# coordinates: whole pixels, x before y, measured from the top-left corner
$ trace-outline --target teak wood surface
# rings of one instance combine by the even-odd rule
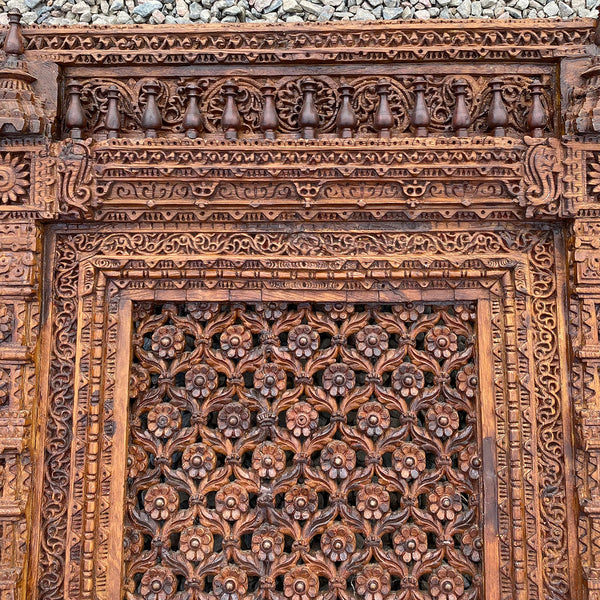
[[[600,64],[595,23],[590,21],[454,21],[270,25],[20,28],[18,14],[11,13],[0,60],[0,600],[600,600]]]

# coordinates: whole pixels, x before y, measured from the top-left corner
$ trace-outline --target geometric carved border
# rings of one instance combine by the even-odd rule
[[[129,363],[126,349],[116,343],[127,326],[131,301],[182,301],[186,300],[239,301],[273,300],[326,293],[328,299],[367,302],[416,301],[479,301],[479,357],[482,391],[489,380],[489,414],[483,414],[484,489],[486,510],[493,514],[497,500],[497,523],[486,524],[486,552],[495,547],[500,560],[486,560],[486,598],[499,582],[500,598],[571,598],[575,593],[575,547],[567,534],[572,523],[572,481],[564,466],[572,448],[562,368],[565,355],[564,343],[557,338],[558,322],[564,318],[556,290],[564,284],[564,275],[555,260],[556,233],[552,228],[512,226],[427,232],[413,225],[410,231],[308,231],[304,233],[270,233],[254,230],[181,232],[167,226],[163,232],[135,226],[119,230],[74,226],[54,231],[52,297],[48,392],[44,414],[37,488],[40,520],[33,529],[42,533],[32,549],[32,585],[29,596],[38,600],[86,598],[112,599],[119,597],[121,543],[117,499],[123,488],[124,466],[113,461],[117,446],[124,443],[126,373],[117,366]]]

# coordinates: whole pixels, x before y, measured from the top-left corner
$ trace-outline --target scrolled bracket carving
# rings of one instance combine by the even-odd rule
[[[560,174],[561,170],[560,158],[561,154],[560,143],[558,139],[538,140],[527,136],[524,141],[528,146],[524,159],[524,202],[527,217],[546,215],[554,215],[558,214],[561,188]]]
[[[82,141],[68,140],[61,147],[57,167],[59,184],[58,197],[58,211],[61,217],[76,218],[83,218],[90,215],[94,204],[94,179],[90,157],[90,140]]]

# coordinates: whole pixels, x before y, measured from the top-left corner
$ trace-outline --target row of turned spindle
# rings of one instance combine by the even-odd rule
[[[300,82],[302,105],[298,117],[300,136],[305,139],[316,139],[320,121],[316,103],[317,81],[306,79]],[[222,89],[224,104],[221,119],[221,129],[226,140],[236,140],[244,125],[236,101],[239,89],[234,81],[229,80],[224,83]],[[390,139],[395,117],[389,104],[390,84],[387,80],[379,80],[375,87],[379,100],[373,115],[373,126],[380,138]],[[504,137],[509,118],[502,96],[502,79],[495,79],[490,82],[491,99],[487,115],[487,125],[491,134],[498,137]],[[160,89],[158,83],[149,83],[144,86],[146,101],[141,118],[141,125],[147,138],[156,138],[162,126],[162,118],[157,99]],[[75,80],[67,85],[69,100],[65,123],[72,139],[80,139],[85,126],[85,115],[81,101],[82,85]],[[464,79],[457,79],[453,84],[455,104],[452,115],[452,128],[456,137],[466,137],[472,122],[466,101],[468,84]],[[426,79],[418,77],[414,82],[415,104],[411,113],[411,125],[417,137],[428,137],[431,118],[425,99]],[[353,87],[343,83],[339,88],[341,101],[336,120],[336,130],[340,138],[352,138],[357,125],[356,115],[352,105]],[[200,88],[192,83],[186,86],[186,109],[181,122],[187,137],[194,139],[198,137],[202,127],[202,117],[199,107]],[[549,119],[541,101],[542,87],[540,81],[533,81],[529,87],[532,99],[526,122],[529,134],[534,137],[541,137]],[[261,90],[263,97],[263,108],[260,121],[260,127],[265,139],[272,140],[276,138],[278,118],[275,100],[276,87],[266,84]],[[119,89],[115,86],[109,86],[107,93],[107,105],[104,128],[108,138],[120,137],[121,117],[119,109]]]

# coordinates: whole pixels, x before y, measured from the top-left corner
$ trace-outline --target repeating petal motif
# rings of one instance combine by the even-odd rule
[[[476,359],[476,306],[409,303],[385,305],[291,302],[247,303],[190,302],[186,304],[149,305],[135,312],[133,357],[130,373],[130,402],[125,531],[125,600],[482,600],[482,566],[485,558],[480,504],[482,463],[477,428],[479,381]]]

